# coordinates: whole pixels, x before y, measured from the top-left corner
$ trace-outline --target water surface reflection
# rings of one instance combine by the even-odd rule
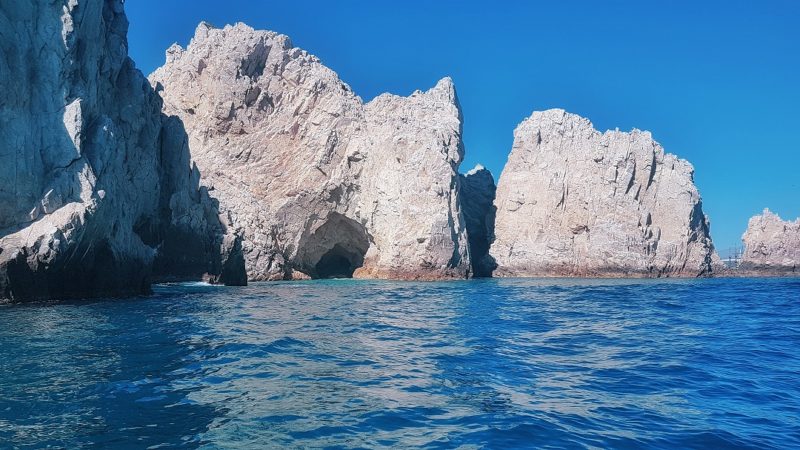
[[[257,284],[242,288],[222,288],[200,285],[159,286],[154,296],[144,299],[59,305],[2,306],[0,314],[0,443],[31,447],[132,446],[139,447],[381,447],[478,448],[550,446],[561,447],[800,447],[800,345],[800,280],[482,280],[441,283],[406,283],[331,280],[325,281]]]

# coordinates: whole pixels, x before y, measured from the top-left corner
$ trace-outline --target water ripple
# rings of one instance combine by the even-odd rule
[[[435,283],[404,283],[343,280],[257,284],[243,288],[218,289],[200,284],[160,286],[151,297],[122,301],[0,307],[0,447],[37,448],[151,447],[170,448],[416,448],[798,448],[800,439],[800,280],[508,280]]]

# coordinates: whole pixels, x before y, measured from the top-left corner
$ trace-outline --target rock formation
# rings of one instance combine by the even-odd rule
[[[535,113],[516,128],[514,147],[496,189],[491,173],[481,167],[459,176],[463,154],[461,113],[453,83],[446,77],[429,90],[404,97],[384,93],[366,104],[315,56],[293,46],[286,36],[237,24],[220,30],[202,22],[186,50],[176,45],[167,50],[167,63],[146,80],[127,56],[127,25],[122,0],[37,0],[0,3],[0,162],[0,299],[18,300],[129,295],[147,292],[151,281],[200,279],[231,285],[256,280],[341,277],[431,279],[497,276],[697,276],[710,274],[718,263],[689,163],[667,153],[644,131],[598,133],[589,121],[558,109]],[[752,220],[744,238],[747,248],[743,267],[795,272],[798,259],[798,222],[788,223],[767,212]]]
[[[458,167],[463,157],[460,110],[452,82],[445,78],[427,92],[414,92],[409,98],[383,94],[365,105],[335,73],[313,56],[293,46],[288,37],[239,24],[218,29],[202,22],[186,50],[176,44],[167,50],[167,63],[150,76],[150,81],[163,96],[165,113],[179,116],[186,125],[192,157],[202,173],[202,182],[217,199],[227,227],[243,234],[242,246],[249,278],[255,280],[354,276],[373,278],[432,279],[468,276],[470,269],[466,233],[460,211]]]
[[[198,172],[190,168],[185,135],[179,121],[161,115],[161,101],[127,55],[127,23],[122,0],[34,0],[0,2],[0,122],[0,299],[22,300],[136,294],[148,291],[151,279],[198,278],[205,273],[222,282],[221,273],[236,279],[236,235],[225,236],[212,200],[199,186]]]
[[[495,211],[494,203],[496,190],[494,179],[491,173],[480,164],[461,177],[461,195],[462,209],[467,231],[474,277],[491,277],[496,265],[494,260],[489,253],[490,245],[494,237]]]
[[[797,274],[800,269],[800,218],[792,222],[783,220],[766,208],[761,215],[755,216],[749,220],[748,227],[742,238],[745,248],[740,265],[739,270],[756,274]]]
[[[666,153],[648,132],[596,131],[588,120],[558,109],[534,113],[515,129],[513,148],[497,186],[495,237],[491,252],[498,265],[495,276],[697,276],[709,274],[719,262],[709,234],[709,223],[702,210],[700,196],[693,182],[693,168],[688,162]]]

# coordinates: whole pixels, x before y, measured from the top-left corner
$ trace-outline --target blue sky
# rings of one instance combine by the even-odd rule
[[[175,41],[185,46],[201,19],[218,26],[239,21],[289,35],[295,44],[318,56],[366,101],[385,91],[405,95],[417,89],[427,89],[446,75],[454,79],[464,113],[466,157],[463,172],[480,162],[498,177],[510,151],[515,126],[533,111],[557,107],[588,117],[598,129],[648,129],[666,150],[692,162],[706,212],[711,218],[713,239],[721,251],[738,244],[749,217],[768,207],[787,220],[800,215],[800,1],[546,1],[473,2],[408,0],[391,2],[363,1],[132,0],[127,2],[130,54],[145,74],[164,63],[164,50]]]

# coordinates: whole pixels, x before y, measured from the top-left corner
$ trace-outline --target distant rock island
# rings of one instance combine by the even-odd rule
[[[749,219],[748,227],[742,238],[745,248],[739,268],[744,272],[750,274],[800,274],[800,219],[793,221],[785,221],[768,209],[765,209],[762,214]]]
[[[187,48],[168,48],[166,64],[146,79],[127,56],[127,21],[121,0],[35,1],[0,3],[0,142],[0,299],[15,301],[135,295],[148,292],[152,282],[198,280],[239,286],[250,281],[342,277],[431,280],[495,276],[683,277],[712,276],[721,271],[690,163],[665,152],[648,132],[597,131],[588,120],[558,109],[535,113],[516,127],[512,152],[496,186],[492,174],[481,166],[460,175],[464,152],[461,111],[453,81],[445,77],[428,91],[417,91],[407,97],[384,94],[366,103],[316,57],[293,46],[288,37],[239,24],[218,28],[201,22]],[[741,273],[772,275],[796,274],[800,253],[800,222],[785,222],[767,211],[751,220],[743,239],[746,247]]]

